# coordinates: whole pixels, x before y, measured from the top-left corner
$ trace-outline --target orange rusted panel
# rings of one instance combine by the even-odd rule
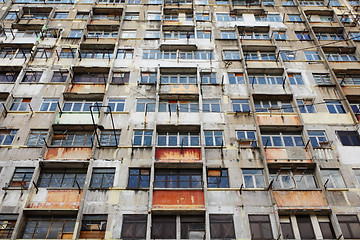
[[[72,239],[73,235],[73,233],[63,233],[61,239]]]
[[[184,84],[186,85],[177,85],[171,86],[170,91],[171,93],[176,94],[182,93],[191,94],[197,94],[198,92],[198,87],[195,85],[188,85]]]
[[[46,200],[44,201],[32,201],[30,202],[28,207],[31,208],[39,208],[60,209],[78,209],[80,202],[82,193],[81,191],[79,195],[79,190],[48,190],[47,193]]]
[[[303,154],[305,155],[301,156],[299,155],[298,159],[295,159],[288,156],[287,151],[289,149],[279,148],[267,148],[265,151],[265,155],[268,163],[290,163],[288,162],[294,163],[298,162],[305,163],[311,163],[313,162],[311,156],[311,154],[305,149],[303,149]]]
[[[274,159],[287,159],[288,157],[286,150],[287,149],[273,149],[267,148],[265,151],[265,155],[267,160]]]
[[[299,118],[296,116],[290,115],[292,116],[285,115],[281,116],[275,115],[269,116],[271,115],[265,115],[267,116],[259,115],[261,116],[257,116],[259,124],[262,125],[301,125]]]
[[[327,205],[325,198],[325,197],[322,192],[323,191],[274,191],[273,193],[276,203],[278,207],[291,208],[291,207],[298,208],[298,207],[305,208],[311,208],[326,207]]]
[[[176,148],[157,148],[156,150],[155,157],[157,161],[162,162],[201,162],[201,149],[199,148],[185,148],[181,150],[182,149]]]
[[[162,209],[189,210],[205,210],[204,197],[204,192],[200,190],[155,190],[153,194],[153,209]]]
[[[66,92],[69,93],[104,93],[105,89],[105,85],[103,84],[73,84],[69,86]]]
[[[71,147],[64,148],[58,147],[60,148],[48,148],[45,157],[45,159],[89,159],[91,154],[91,148],[89,147],[77,147],[79,148]]]

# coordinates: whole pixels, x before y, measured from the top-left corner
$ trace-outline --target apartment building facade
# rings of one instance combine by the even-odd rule
[[[359,1],[341,0],[262,0],[3,0],[0,4],[0,111],[0,197],[1,239],[360,239],[360,142],[358,125],[360,113],[360,54]]]

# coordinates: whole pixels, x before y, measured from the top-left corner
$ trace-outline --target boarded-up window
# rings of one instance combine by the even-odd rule
[[[146,238],[147,220],[147,215],[137,214],[125,214],[127,215],[123,215],[123,222],[121,236],[122,239],[144,239]]]
[[[273,238],[273,236],[271,228],[270,219],[268,215],[249,215],[249,219],[251,232],[252,239],[256,239],[260,240],[260,239],[264,240],[269,239],[267,240],[272,240]]]
[[[311,221],[310,216],[302,215],[300,216],[296,216],[298,227],[300,233],[301,239],[315,239],[315,236],[313,228]]]
[[[236,238],[235,233],[234,224],[232,215],[222,215],[214,214],[209,216],[210,218],[210,234],[212,239],[232,239]]]
[[[205,220],[204,216],[181,216],[180,220],[181,222],[181,239],[204,239],[205,237]]]
[[[360,223],[358,217],[355,215],[338,215],[337,217],[339,222],[342,233],[344,238],[347,239],[360,239]]]
[[[81,232],[80,234],[80,238],[85,238],[85,239],[89,238],[94,239],[101,239],[105,237],[106,226],[107,222],[107,215],[84,215],[82,222]]]

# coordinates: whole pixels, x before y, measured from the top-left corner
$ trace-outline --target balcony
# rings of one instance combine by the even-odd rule
[[[39,188],[37,193],[33,192],[29,203],[27,208],[36,209],[69,210],[73,210],[78,209],[81,201],[82,191],[77,190],[48,190],[45,188]]]
[[[93,113],[93,117],[94,121],[93,122],[92,117],[90,112],[59,112],[55,120],[54,124],[63,125],[93,125],[94,123],[95,121],[95,124],[98,124],[99,120],[99,114],[97,113]]]
[[[199,148],[161,148],[157,147],[156,150],[155,154],[155,158],[158,163],[201,163],[202,161],[201,149]]]
[[[201,190],[154,190],[153,195],[153,205],[152,207],[153,211],[205,211],[204,192]]]

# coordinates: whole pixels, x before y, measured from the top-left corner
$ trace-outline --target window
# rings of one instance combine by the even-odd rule
[[[101,132],[100,139],[100,146],[116,146],[119,144],[120,136],[120,130],[105,130]]]
[[[245,79],[244,81],[243,73],[228,73],[229,83],[232,84],[245,84]]]
[[[88,31],[86,37],[89,38],[97,38],[95,39],[104,38],[117,38],[118,32],[116,31]]]
[[[241,39],[246,39],[257,40],[261,39],[260,40],[270,39],[269,33],[267,32],[244,32],[239,34]]]
[[[175,146],[179,147],[188,146],[200,146],[200,136],[198,132],[160,132],[158,133],[157,142],[157,146]]]
[[[198,102],[192,101],[172,100],[168,100],[170,101],[161,101],[159,104],[159,112],[199,112],[199,107]]]
[[[320,56],[317,52],[313,51],[304,51],[305,57],[307,61],[318,61],[322,60]]]
[[[329,145],[329,143],[326,136],[324,131],[308,131],[308,133],[311,143],[313,147],[319,147],[325,145]]]
[[[211,37],[211,31],[209,30],[206,31],[202,30],[198,30],[197,33],[197,38],[200,39],[210,39]]]
[[[178,21],[178,14],[165,14],[164,16],[164,20],[167,21]]]
[[[112,80],[112,84],[124,84],[129,82],[130,74],[130,72],[114,72],[113,75]]]
[[[136,188],[134,189],[141,188],[149,188],[150,184],[150,169],[144,169],[134,168],[130,168],[129,171],[129,175],[128,188]]]
[[[26,72],[22,80],[22,82],[39,82],[41,78],[42,74],[42,71],[32,71],[30,72]]]
[[[111,59],[113,55],[113,49],[103,49],[101,50],[81,50],[80,54],[80,58],[86,58],[103,59]]]
[[[244,188],[265,188],[265,183],[264,174],[262,169],[242,169],[242,174],[243,178]]]
[[[297,100],[297,102],[299,109],[301,113],[316,113],[316,111],[312,100]]]
[[[126,12],[125,15],[124,20],[139,20],[139,12]]]
[[[304,215],[296,215],[296,218],[299,231],[302,240],[303,239],[315,239],[315,236],[311,221],[310,216]]]
[[[57,19],[66,19],[68,15],[68,12],[55,12],[54,17],[52,18]]]
[[[273,185],[274,189],[316,189],[317,187],[314,170],[311,169],[307,170],[301,169],[293,170],[271,169],[269,170],[270,174],[270,180],[274,180]]]
[[[315,34],[318,40],[344,40],[344,37],[342,33],[317,33]]]
[[[136,112],[155,112],[155,100],[153,99],[137,99],[136,110]]]
[[[330,75],[328,74],[316,74],[314,73],[312,74],[314,79],[318,85],[333,85],[332,80],[331,82]]]
[[[202,183],[202,170],[200,169],[183,169],[179,170],[171,169],[156,169],[155,172],[154,188],[202,188],[203,184]]]
[[[9,184],[10,187],[29,187],[30,182],[32,178],[32,176],[34,172],[34,168],[18,167],[16,167],[13,175],[11,180]]]
[[[194,32],[192,31],[177,31],[171,30],[173,31],[164,31],[163,33],[164,39],[191,39],[195,38]]]
[[[47,169],[42,171],[39,178],[38,185],[41,188],[80,188],[78,187],[83,188],[85,182],[86,174],[86,169],[78,169],[78,170],[71,168],[73,169],[65,169],[67,170],[59,169]]]
[[[346,112],[344,107],[343,106],[341,101],[335,100],[326,100],[325,102],[328,109],[329,113],[334,114],[345,114]]]
[[[28,111],[30,102],[31,102],[31,98],[15,98],[14,97],[13,102],[10,108],[11,111]]]
[[[63,132],[54,132],[54,134],[51,145],[53,146],[66,147],[91,147],[93,142],[93,132],[71,132],[65,131],[65,133]]]
[[[35,56],[34,54],[34,58],[45,58],[47,59],[51,57],[52,53],[52,49],[50,49],[38,48],[36,51]]]
[[[19,49],[16,54],[15,58],[18,59],[24,58],[26,59],[30,57],[31,55],[31,50],[27,49]]]
[[[143,84],[155,84],[156,82],[157,77],[157,73],[146,72],[142,72],[141,75],[140,83]]]
[[[198,215],[190,215],[188,216],[180,216],[181,235],[181,239],[204,239],[205,237],[205,220],[204,216]]]
[[[4,214],[0,215],[0,223],[1,227],[0,234],[0,239],[11,239],[11,236],[15,227],[16,222],[18,215],[12,214]]]
[[[239,51],[224,50],[223,53],[223,59],[226,60],[242,60],[240,59],[240,55]]]
[[[223,146],[224,144],[223,131],[204,131],[205,139],[205,145],[208,146]]]
[[[330,216],[317,216],[317,219],[319,223],[320,229],[324,240],[325,239],[336,239],[335,233],[330,220],[329,217]]]
[[[287,38],[286,32],[274,31],[273,34],[275,39],[278,40],[286,40]]]
[[[261,2],[263,3],[262,4],[265,6],[274,6],[274,0],[265,0]]]
[[[0,130],[0,145],[12,145],[13,141],[18,130]]]
[[[216,75],[216,73],[201,73],[201,83],[204,84],[217,84]]]
[[[207,172],[207,180],[208,188],[229,188],[228,170],[226,169],[208,169]]]
[[[338,0],[330,0],[330,5],[333,6],[341,6],[341,5]]]
[[[261,60],[268,61],[276,61],[276,56],[274,52],[263,52],[257,51],[259,52],[244,52],[244,56],[245,60],[252,60],[257,61]]]
[[[256,132],[254,131],[236,131],[236,139],[241,147],[256,146],[257,146],[256,139]],[[250,143],[248,146],[247,143]]]
[[[360,32],[350,32],[349,35],[351,39],[355,41],[359,41],[360,39]]]
[[[11,82],[15,82],[17,78],[19,73],[17,72],[11,72],[8,71],[4,72],[0,72],[0,82],[10,83]]]
[[[153,239],[176,239],[176,216],[168,216],[152,215],[152,226],[151,231],[152,229],[151,235]]]
[[[211,51],[179,51],[179,54],[177,54],[177,51],[169,51],[149,50],[143,50],[143,59],[189,59],[204,60],[208,60],[213,59],[213,52]]]
[[[279,75],[268,75],[264,74],[266,75],[249,75],[249,80],[250,84],[278,84],[282,85],[284,80],[283,81],[283,76]]]
[[[240,112],[250,112],[250,107],[249,102],[250,101],[246,100],[233,99],[232,102],[233,111],[237,113]]]
[[[61,52],[59,56],[59,58],[74,58],[76,53],[76,49],[68,48],[63,48],[62,47]]]
[[[290,82],[291,85],[304,85],[304,84],[301,73],[289,73],[288,75]]]
[[[255,107],[255,111],[258,112],[268,112],[272,113],[276,112],[289,113],[293,113],[294,111],[292,105],[290,101],[279,101],[273,100],[269,101],[263,100],[256,100],[254,101]]]
[[[58,99],[43,99],[40,109],[40,111],[46,112],[47,111],[55,111],[57,107]]]
[[[293,230],[290,216],[279,216],[280,220],[280,224],[282,233],[284,239],[295,239],[295,238]]]
[[[338,82],[342,85],[360,85],[360,75],[339,75],[337,79],[338,79]]]
[[[316,17],[320,17],[320,22],[334,22],[334,20],[332,16],[313,16]],[[313,22],[311,20],[310,18],[310,22]]]
[[[196,13],[196,21],[210,21],[210,14],[208,13]]]
[[[109,188],[113,186],[115,172],[115,168],[93,168],[92,176],[90,186],[90,188]]]
[[[100,214],[97,215],[84,215],[82,220],[80,236],[79,238],[99,238],[103,239],[105,236],[106,227],[107,221],[107,215]]]
[[[76,16],[76,19],[85,19],[85,20],[89,18],[89,12],[78,12]]]
[[[309,32],[304,32],[305,31],[301,32],[295,32],[296,36],[297,36],[298,40],[311,40],[311,38],[309,34]]]
[[[255,239],[254,240],[258,239],[265,240],[269,240],[273,239],[272,231],[271,228],[270,219],[268,215],[249,215],[250,228],[251,232],[251,239]]]
[[[52,77],[51,82],[65,82],[67,78],[68,74],[68,72],[63,72],[57,71],[55,72],[54,72]]]
[[[135,214],[124,214],[123,217],[123,221],[121,234],[121,238],[124,239],[145,239],[146,237],[147,223],[147,215]]]
[[[133,49],[119,49],[117,53],[117,59],[133,59]]]
[[[337,218],[339,222],[340,226],[344,239],[359,239],[360,237],[360,225],[358,217],[355,215],[337,215]]]
[[[87,101],[66,101],[63,106],[62,111],[67,112],[90,112],[90,107],[92,107],[92,111],[98,111],[101,110],[97,107],[94,106],[101,106],[101,102]]]
[[[357,131],[336,131],[337,134],[340,139],[341,142],[343,146],[360,146],[360,142],[359,135]]]
[[[158,21],[162,20],[161,19],[161,13],[158,13],[151,12],[147,13],[147,20]]]
[[[279,51],[281,57],[283,61],[291,61],[296,60],[296,56],[295,51],[284,50],[280,50],[282,51]]]
[[[68,37],[71,38],[81,38],[83,33],[83,30],[78,30],[72,29],[74,30],[71,30]]]
[[[144,37],[144,38],[151,39],[159,39],[160,37],[160,31],[156,31],[146,30]]]
[[[344,188],[346,187],[342,177],[339,169],[321,169],[321,173],[322,181],[325,185],[326,182],[326,188]]]
[[[134,146],[151,146],[152,144],[152,139],[153,131],[141,130],[134,130],[133,143]]]
[[[49,130],[30,130],[30,133],[29,133],[26,145],[32,147],[34,147],[43,146],[44,142],[45,137],[46,138],[48,131]]]
[[[17,12],[8,12],[8,13],[5,18],[5,20],[15,20],[17,17]]]
[[[210,233],[211,239],[234,239],[236,238],[234,226],[233,215],[229,215],[211,214],[209,215],[210,223]]]
[[[216,0],[216,4],[219,5],[224,5],[229,4],[229,0]]]
[[[324,6],[324,2],[322,1],[305,0],[304,0],[298,2],[301,4],[299,5],[304,6]]]
[[[330,61],[340,61],[344,62],[349,61],[358,61],[356,55],[354,54],[349,54],[333,53],[327,53],[326,56],[329,62]]]
[[[125,30],[121,32],[121,38],[136,38],[136,31],[131,31]]]
[[[219,113],[220,111],[220,100],[203,100],[203,112],[215,112]]]
[[[281,14],[268,14],[266,15],[255,15],[255,19],[256,21],[267,22],[280,22],[282,21],[280,15]]]
[[[300,14],[288,14],[289,21],[292,22],[302,22],[302,20]]]
[[[227,22],[232,21],[243,21],[243,16],[241,15],[235,15],[227,13],[216,13],[217,19],[217,21],[223,21]]]
[[[24,239],[56,239],[60,236],[65,236],[69,237],[73,235],[74,227],[75,227],[76,217],[66,216],[41,216],[39,217],[29,216],[26,221],[21,238]]]
[[[125,107],[125,99],[109,99],[108,101],[108,105],[111,109],[112,112],[123,112]]]
[[[268,146],[269,147],[273,146],[274,147],[299,147],[304,146],[304,143],[302,138],[301,133],[291,132],[276,132],[272,133],[262,133],[262,138],[263,144]]]
[[[221,31],[221,39],[236,39],[235,32],[236,31]]]
[[[197,82],[196,75],[190,75],[178,74],[176,75],[161,75],[161,84],[196,84]]]
[[[291,0],[284,0],[282,3],[283,6],[295,6],[295,3]]]
[[[354,169],[354,172],[357,180],[360,185],[360,169]]]
[[[107,71],[105,74],[105,72],[103,73],[91,73],[87,74],[83,73],[75,73],[73,79],[72,78],[72,83],[96,83],[105,84],[107,81],[108,75]]]

